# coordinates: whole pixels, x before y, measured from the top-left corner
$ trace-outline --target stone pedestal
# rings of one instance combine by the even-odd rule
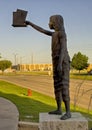
[[[39,122],[39,126],[40,130],[88,130],[88,121],[85,119],[87,118],[85,118],[79,113],[72,113],[72,117],[70,119],[64,120],[60,120],[61,115],[60,117],[60,115],[51,115],[47,113],[40,113]]]

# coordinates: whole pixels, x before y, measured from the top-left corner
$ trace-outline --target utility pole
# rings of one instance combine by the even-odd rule
[[[33,64],[33,54],[32,52],[31,59],[31,64]]]
[[[21,56],[20,59],[20,64],[24,63],[23,62],[23,58],[25,58],[25,56]]]
[[[19,54],[15,53],[14,54],[14,58],[15,64],[14,62],[15,66],[17,62],[17,55]]]

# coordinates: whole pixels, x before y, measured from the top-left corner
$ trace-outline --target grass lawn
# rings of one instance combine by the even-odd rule
[[[27,94],[28,94],[28,89],[20,87],[16,85],[9,83],[8,83],[4,81],[0,81],[0,97],[4,97],[8,99],[14,103],[17,107],[18,108],[20,117],[19,116],[20,120],[26,120],[38,122],[39,113],[42,112],[48,112],[54,109],[55,109],[55,102],[53,98],[49,97],[39,93],[32,91],[32,96],[29,97]]]
[[[70,75],[71,80],[72,79],[76,79],[87,80],[92,80],[92,75],[90,75],[86,72],[79,72],[81,73],[77,72],[72,72],[71,70]],[[14,75],[44,75],[48,76],[49,75],[48,71],[31,71],[29,72],[23,72],[9,73],[4,73],[3,75],[13,76]],[[51,75],[49,76],[52,76],[52,72]],[[1,73],[1,75],[2,75],[2,74]]]
[[[8,99],[14,103],[17,107],[19,112],[19,118],[21,121],[25,121],[38,122],[39,120],[39,113],[42,112],[48,112],[55,109],[56,106],[55,99],[54,99],[51,97],[41,94],[37,92],[32,91],[32,96],[28,96],[28,90],[27,88],[23,88],[19,86],[3,81],[0,81],[0,97],[3,97]],[[91,111],[88,115],[87,112],[86,110],[86,112],[81,109],[75,109],[80,112],[84,115],[84,116],[89,117],[92,119],[92,113]],[[89,122],[89,126],[92,127],[92,123],[90,120]],[[71,106],[71,111],[74,111],[74,109],[72,105]],[[64,108],[63,106],[63,110],[64,112]]]
[[[92,75],[88,75],[87,73],[70,73],[70,77],[71,79],[75,79],[88,80],[92,80]]]

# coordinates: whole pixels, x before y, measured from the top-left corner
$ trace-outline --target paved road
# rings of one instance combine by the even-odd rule
[[[0,76],[0,79],[13,83],[19,85],[23,87],[29,88],[33,90],[37,91],[50,96],[53,96],[53,85],[52,87],[53,82],[51,77],[47,76],[33,76],[21,75],[19,76]]]
[[[16,107],[13,103],[8,100],[4,98],[1,98],[0,96],[0,130],[18,130],[18,123],[19,117],[19,113]]]
[[[29,88],[36,91],[40,92],[46,95],[48,95],[54,97],[53,82],[53,81],[52,77],[48,76],[37,76],[21,75],[18,75],[14,76],[0,76],[1,81],[2,80],[5,80],[9,82],[11,82],[15,84],[19,85],[23,87]],[[79,80],[71,79],[70,82],[70,90],[71,102],[78,102],[76,103],[80,105],[81,103],[84,108],[86,103],[86,108],[88,108],[89,104],[91,104],[91,108],[89,109],[92,109],[92,100],[91,102],[92,96],[92,81],[83,80]]]

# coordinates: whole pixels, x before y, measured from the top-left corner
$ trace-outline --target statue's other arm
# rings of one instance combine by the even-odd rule
[[[62,72],[61,74],[62,70],[62,64],[66,51],[66,38],[61,36],[60,39],[60,51],[59,60],[58,64],[57,69],[60,73],[61,76]]]
[[[62,64],[66,50],[66,43],[65,39],[62,38],[61,41],[61,47],[60,54],[59,63]]]
[[[46,30],[38,26],[31,22],[27,21],[25,21],[25,24],[28,25],[32,26],[33,28],[40,32],[45,34],[49,36],[53,36],[52,35],[53,32]]]

